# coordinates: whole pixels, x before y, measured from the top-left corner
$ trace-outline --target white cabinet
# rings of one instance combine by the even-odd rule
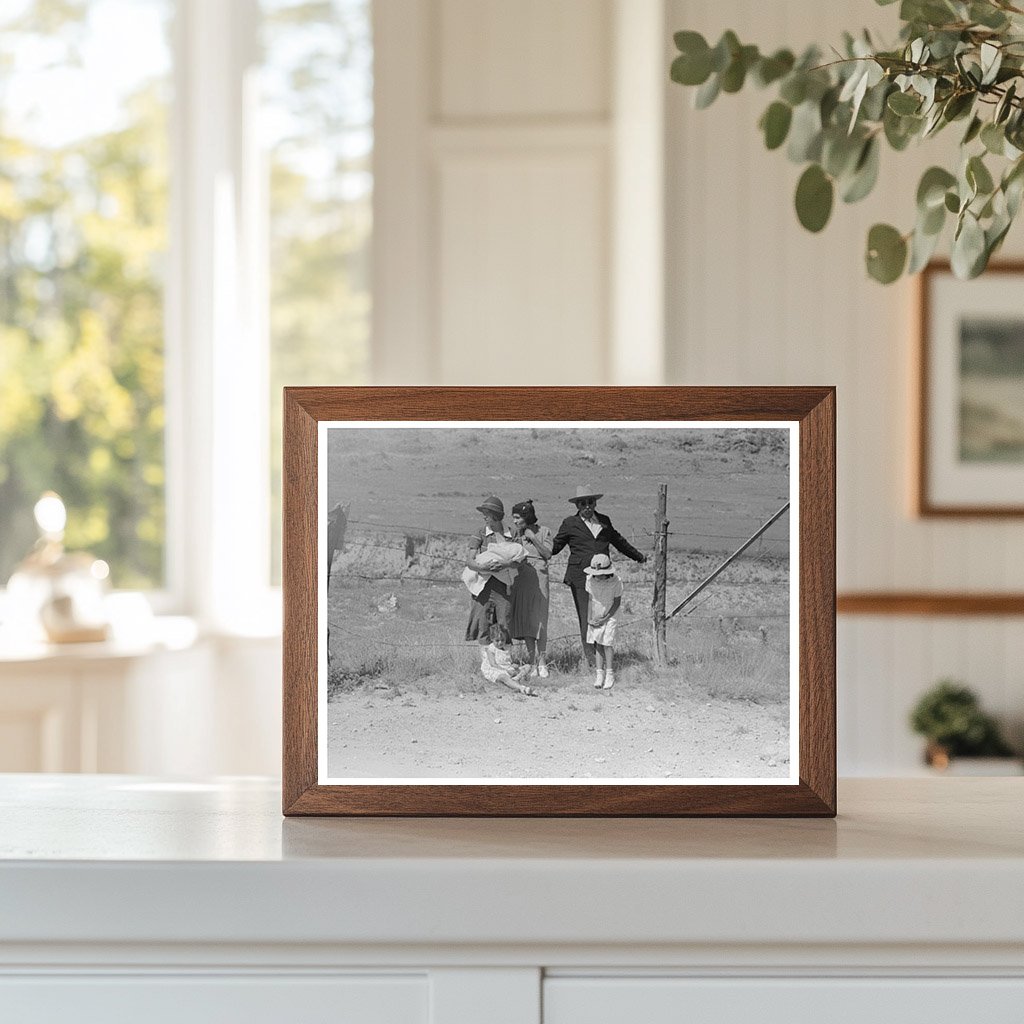
[[[841,780],[837,821],[646,819],[333,819],[281,820],[279,786],[260,780],[28,775],[0,778],[0,1021],[36,1024],[64,1019],[105,1024],[233,1024],[320,1024],[730,1024],[734,1022],[842,1024],[1020,1024],[1024,1019],[1024,804],[1018,779]]]
[[[62,647],[38,645],[20,650],[0,646],[0,772],[90,772],[188,776],[270,774],[280,770],[280,637],[197,637],[194,622],[169,616],[154,623],[150,641],[128,645],[116,642]]]
[[[160,644],[147,644],[141,648],[119,648],[116,644],[69,645],[67,649],[51,648],[30,655],[0,651],[0,772],[117,772],[174,771],[177,765],[165,756],[169,737],[176,733],[179,746],[190,746],[193,729],[173,719],[191,707],[193,717],[202,720],[198,710],[204,706],[196,691],[209,691],[211,675],[209,645],[190,640],[177,649]]]
[[[816,1024],[890,1024],[943,1024],[974,1020],[995,1024],[1019,1024],[1024,1017],[1024,979],[966,978],[951,979],[856,978],[834,977],[790,978],[627,978],[548,978],[544,986],[544,1024],[693,1024],[736,1024],[747,1020],[764,1024],[792,1024],[812,1021]]]
[[[278,976],[272,978],[246,975],[224,976],[61,977],[0,979],[0,1010],[4,1019],[21,1024],[53,1024],[57,1021],[74,1021],[78,1024],[115,1024],[145,1020],[146,1024],[376,1024],[428,1024],[428,983],[425,973],[406,976],[376,976],[342,975],[331,977]]]

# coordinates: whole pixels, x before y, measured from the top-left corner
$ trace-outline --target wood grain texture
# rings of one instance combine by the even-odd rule
[[[283,611],[283,805],[285,812],[317,781],[317,528],[317,422],[305,409],[293,389],[285,389],[283,408],[283,554],[282,577]]]
[[[532,816],[832,816],[836,815],[835,623],[835,392],[823,387],[765,388],[365,388],[285,388],[284,453],[284,813],[289,815]],[[604,420],[797,420],[800,424],[800,554],[799,785],[646,786],[624,785],[440,785],[322,786],[317,784],[317,422],[335,420],[569,421]]]
[[[799,567],[800,587],[799,636],[800,666],[799,748],[800,779],[814,792],[820,794],[835,814],[836,754],[836,625],[835,616],[836,548],[835,515],[836,487],[835,445],[836,419],[835,392],[831,389],[801,421],[800,434],[799,525],[800,547]]]
[[[983,594],[926,592],[853,592],[837,595],[837,613],[845,615],[916,616],[1009,616],[1024,615],[1024,593],[987,593]]]
[[[935,504],[930,495],[928,456],[928,443],[931,413],[928,390],[930,367],[929,342],[933,320],[931,294],[932,282],[936,274],[952,272],[949,262],[936,260],[929,264],[919,276],[917,283],[917,327],[915,371],[917,392],[916,431],[913,448],[916,459],[913,478],[915,483],[914,506],[917,515],[923,518],[988,518],[995,519],[1024,516],[1024,505],[1001,506],[961,504],[957,505]],[[1024,261],[1006,260],[990,263],[986,269],[986,276],[999,275],[1024,275]]]

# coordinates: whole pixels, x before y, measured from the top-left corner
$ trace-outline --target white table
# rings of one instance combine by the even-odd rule
[[[482,1022],[502,1024],[718,1021],[929,1022],[1020,1023],[1024,1016],[1024,779],[849,780],[841,783],[838,820],[282,820],[277,785],[252,779],[181,783],[133,776],[0,776],[0,1018],[26,1024],[66,1020],[174,1022]]]

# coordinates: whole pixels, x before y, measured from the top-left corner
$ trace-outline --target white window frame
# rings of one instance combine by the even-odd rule
[[[265,163],[257,138],[260,10],[256,0],[178,0],[176,8],[172,129],[170,265],[165,304],[167,419],[167,476],[166,595],[154,595],[155,609],[193,615],[205,631],[238,635],[270,635],[280,631],[280,591],[270,586],[269,545],[269,442]]]

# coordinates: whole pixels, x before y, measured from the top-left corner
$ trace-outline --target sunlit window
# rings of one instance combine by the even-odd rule
[[[272,508],[272,563],[275,582],[279,576],[280,546],[281,387],[285,385],[363,383],[367,379],[370,320],[369,256],[372,190],[372,44],[369,0],[263,0],[263,138],[269,158],[270,395]]]
[[[67,544],[106,559],[116,586],[152,588],[163,584],[165,532],[163,269],[168,239],[168,121],[171,85],[170,0],[6,0],[0,9],[0,532],[0,586],[36,538],[31,509],[43,491],[56,490],[68,504]]]

